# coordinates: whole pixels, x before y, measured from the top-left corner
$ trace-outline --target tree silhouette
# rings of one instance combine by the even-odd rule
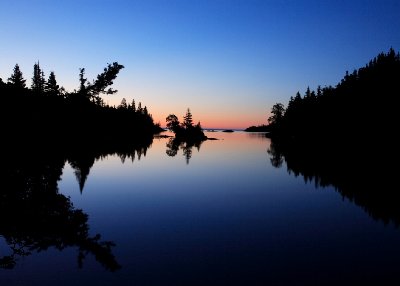
[[[167,129],[168,129],[176,134],[177,133],[179,133],[181,129],[179,120],[177,116],[173,114],[171,114],[166,117],[166,125]]]
[[[125,98],[124,97],[121,101],[120,105],[117,107],[120,109],[126,109],[127,107],[127,103]]]
[[[111,64],[107,64],[107,65],[106,69],[105,67],[103,73],[99,74],[96,79],[92,84],[88,84],[86,88],[86,91],[88,95],[92,98],[96,97],[100,94],[113,94],[117,92],[117,90],[114,90],[108,86],[112,85],[119,72],[124,66],[117,63],[118,62],[114,62]]]
[[[79,88],[78,93],[79,94],[86,96],[87,96],[87,91],[86,93],[87,85],[87,78],[85,78],[85,68],[80,68],[79,71],[79,80],[80,84]]]
[[[131,108],[132,111],[135,112],[136,112],[136,104],[134,99],[132,99]]]
[[[47,83],[39,64],[35,62],[31,88],[25,88],[25,80],[17,63],[7,84],[0,84],[1,91],[3,96],[2,107],[5,112],[1,112],[1,120],[6,123],[4,136],[12,138],[17,142],[27,142],[33,140],[40,142],[69,142],[73,144],[75,140],[80,142],[105,141],[109,143],[113,140],[129,140],[134,139],[139,140],[140,137],[150,137],[157,133],[164,131],[159,125],[155,124],[151,115],[146,107],[142,108],[141,102],[138,109],[129,107],[126,103],[118,108],[105,105],[100,93],[113,94],[118,91],[113,90],[110,86],[123,66],[115,62],[108,65],[100,75],[90,84],[85,75],[85,69],[81,67],[79,74],[79,88],[70,93],[59,87],[54,72],[50,73]],[[14,118],[19,120],[10,120],[10,114]],[[79,139],[76,138],[79,133]]]
[[[271,113],[272,114],[268,119],[269,124],[276,125],[277,125],[282,122],[282,119],[284,115],[285,110],[284,105],[280,103],[275,103],[272,108]]]
[[[49,77],[45,86],[45,92],[49,95],[56,96],[60,94],[60,88],[56,80],[55,74],[52,70],[49,75]]]
[[[26,81],[23,77],[23,75],[18,64],[16,64],[13,70],[13,74],[8,78],[8,83],[13,87],[17,89],[24,89],[26,86]]]
[[[193,127],[193,122],[192,115],[189,108],[188,108],[186,113],[184,117],[183,126],[184,128],[189,129]]]
[[[44,77],[44,73],[40,67],[39,62],[38,62],[34,64],[34,68],[32,80],[31,89],[35,94],[43,94],[45,90],[46,82]]]

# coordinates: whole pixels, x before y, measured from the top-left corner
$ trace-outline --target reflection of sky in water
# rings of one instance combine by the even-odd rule
[[[267,152],[270,140],[243,132],[226,133],[217,132],[206,134],[221,140],[203,142],[199,151],[194,147],[188,166],[181,149],[175,157],[169,157],[166,153],[167,138],[156,139],[139,161],[137,157],[132,162],[128,157],[123,164],[118,156],[110,156],[96,162],[89,173],[82,195],[72,169],[68,164],[64,169],[63,180],[59,186],[61,193],[70,196],[75,207],[83,209],[88,215],[91,234],[100,233],[103,239],[115,241],[114,253],[123,269],[112,275],[103,273],[89,257],[80,275],[89,277],[90,271],[97,271],[97,283],[114,281],[118,285],[131,285],[135,282],[147,282],[139,285],[180,285],[172,283],[158,284],[165,281],[185,282],[189,285],[203,285],[211,281],[257,282],[261,278],[272,282],[283,277],[285,281],[295,281],[296,274],[300,280],[310,274],[325,277],[330,270],[346,275],[357,265],[358,273],[353,277],[374,273],[366,270],[378,261],[384,266],[392,265],[400,251],[398,245],[399,233],[390,226],[386,227],[372,220],[363,210],[347,200],[343,200],[332,188],[315,188],[312,183],[305,184],[302,178],[288,175],[285,164],[279,170],[271,166]],[[76,274],[76,270],[65,270]],[[63,259],[55,260],[62,264]]]

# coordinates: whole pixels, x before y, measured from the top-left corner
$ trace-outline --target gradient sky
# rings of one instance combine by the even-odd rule
[[[289,1],[223,0],[104,0],[90,1],[0,0],[0,25],[1,29],[0,54],[0,78],[6,81],[18,62],[28,85],[32,84],[33,64],[39,60],[46,77],[53,71],[59,84],[71,92],[79,86],[79,68],[85,68],[87,79],[92,80],[110,63],[116,61],[124,66],[114,83],[113,87],[118,90],[118,94],[102,96],[109,105],[118,105],[124,97],[129,103],[134,99],[146,106],[156,122],[164,126],[166,117],[170,114],[176,114],[181,120],[187,108],[191,109],[195,123],[200,122],[204,128],[244,128],[254,125],[266,124],[272,105],[278,102],[285,104],[298,90],[303,95],[308,85],[311,89],[338,84],[347,70],[352,71],[365,65],[380,52],[386,52],[391,48],[400,51],[400,0],[349,1],[333,0],[310,1],[300,0]]]

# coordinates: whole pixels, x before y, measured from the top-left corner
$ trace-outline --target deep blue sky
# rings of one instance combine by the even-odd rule
[[[203,127],[216,128],[241,128],[265,123],[272,105],[277,102],[285,104],[298,91],[303,94],[307,87],[315,89],[319,86],[337,85],[347,70],[352,71],[366,64],[380,52],[387,52],[390,47],[400,51],[400,1],[391,0],[339,1],[314,1],[196,0],[154,0],[128,1],[117,0],[81,1],[0,0],[0,24],[2,37],[0,43],[0,78],[6,81],[17,62],[30,86],[34,63],[39,60],[46,76],[53,70],[59,83],[70,91],[78,87],[79,68],[84,67],[89,80],[94,79],[108,63],[116,61],[125,66],[118,76],[113,87],[119,90],[118,94],[102,97],[111,105],[118,105],[124,97],[130,102],[134,99],[146,106],[156,121],[164,125],[166,116],[172,112],[180,118],[185,114],[187,107],[191,109],[195,121],[201,121]]]

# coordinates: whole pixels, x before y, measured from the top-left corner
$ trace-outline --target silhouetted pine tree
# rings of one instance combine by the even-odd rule
[[[24,89],[26,86],[26,81],[23,77],[23,75],[18,64],[16,64],[13,70],[13,74],[8,78],[8,82],[13,88],[18,89]]]
[[[186,129],[193,127],[193,122],[192,115],[189,108],[188,108],[186,113],[184,117],[182,118],[184,118],[183,125]]]
[[[49,95],[54,96],[52,95],[56,96],[60,94],[60,88],[58,84],[57,83],[55,75],[53,71],[51,71],[49,77],[45,86],[45,92]]]
[[[45,88],[46,82],[44,77],[44,73],[40,67],[39,62],[34,64],[34,68],[32,80],[31,89],[35,94],[43,94],[45,90]]]
[[[131,110],[134,112],[136,112],[136,106],[135,101],[136,100],[132,99]]]
[[[83,97],[87,97],[87,90],[86,92],[87,86],[87,78],[85,78],[85,68],[80,68],[79,71],[79,79],[80,85],[78,90],[78,94],[82,95]]]

